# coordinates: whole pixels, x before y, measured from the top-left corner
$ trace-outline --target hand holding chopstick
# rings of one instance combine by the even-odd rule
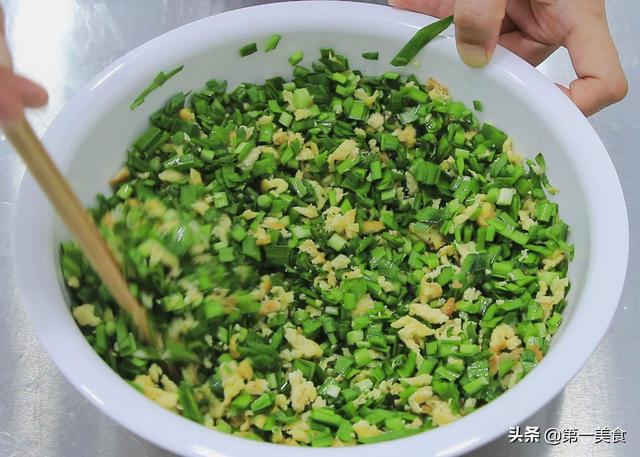
[[[94,222],[82,205],[25,118],[24,107],[38,107],[46,104],[48,97],[44,89],[31,81],[14,73],[11,59],[4,37],[4,18],[0,7],[0,67],[0,124],[6,135],[56,210],[58,214],[71,232],[91,264],[117,303],[129,314],[141,338],[160,349],[162,341],[153,335],[147,312],[132,294],[118,264],[100,234]]]

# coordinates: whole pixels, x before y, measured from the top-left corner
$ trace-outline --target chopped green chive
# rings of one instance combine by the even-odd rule
[[[250,55],[256,52],[257,50],[257,45],[254,41],[253,43],[250,43],[243,46],[239,49],[239,53],[241,57],[245,57]]]
[[[167,73],[159,72],[154,78],[151,84],[144,89],[135,99],[130,105],[130,109],[132,110],[144,103],[145,99],[150,93],[159,88],[167,81],[170,79],[183,69],[184,65],[180,65]]]
[[[304,55],[302,51],[296,51],[288,58],[289,63],[291,66],[295,66],[299,63],[304,59]]]
[[[376,52],[366,52],[362,53],[362,57],[365,59],[370,60],[378,60],[379,56],[379,54],[376,50]]]
[[[413,58],[417,55],[420,50],[450,26],[453,22],[453,16],[448,16],[424,27],[417,32],[405,45],[391,61],[391,65],[396,66],[407,66]]]
[[[269,38],[265,44],[265,52],[268,52],[273,50],[276,49],[276,48],[278,44],[281,39],[281,35],[276,34],[272,34]]]

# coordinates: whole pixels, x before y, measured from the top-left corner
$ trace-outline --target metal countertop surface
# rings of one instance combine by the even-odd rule
[[[640,3],[633,0],[607,0],[609,20],[630,84],[630,93],[623,102],[592,117],[591,121],[609,151],[621,180],[629,213],[631,254],[625,287],[618,310],[606,335],[586,365],[560,395],[520,426],[539,426],[542,433],[547,428],[576,429],[581,433],[591,433],[604,427],[626,430],[626,443],[607,444],[581,437],[578,442],[553,445],[543,443],[508,443],[507,434],[471,454],[475,456],[640,456],[640,366],[637,362],[640,355],[640,257],[635,255],[640,244],[640,152],[636,150],[640,131],[640,29]],[[18,187],[24,173],[24,166],[2,136],[0,145],[0,456],[33,456],[56,457],[66,456],[135,457],[172,455],[136,436],[112,421],[88,402],[63,378],[35,337],[24,306],[18,300],[11,264],[10,226]],[[29,116],[39,134],[46,129],[63,106],[88,80],[121,55],[154,37],[183,24],[230,9],[266,2],[257,1],[189,0],[3,0],[9,37],[17,69],[45,85],[51,95],[48,107]],[[565,51],[555,54],[538,68],[556,82],[567,83],[572,79],[573,71]]]

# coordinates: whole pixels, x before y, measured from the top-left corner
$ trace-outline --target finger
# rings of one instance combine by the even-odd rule
[[[33,82],[19,75],[14,75],[12,83],[15,90],[25,107],[40,107],[44,105],[48,102],[48,95],[45,89]]]
[[[4,16],[1,5],[0,6],[0,67],[12,68],[12,62],[9,50],[5,39]]]
[[[503,20],[500,31],[500,35],[518,30],[517,26],[513,21],[507,14]]]
[[[10,84],[4,84],[0,79],[0,125],[2,125],[19,120],[23,114],[23,105],[19,95],[13,90]]]
[[[494,53],[505,14],[507,0],[458,0],[454,7],[454,20],[456,27],[456,40],[459,53],[463,61],[471,67],[481,67],[487,64]]]
[[[537,66],[549,57],[559,47],[556,45],[550,45],[539,42],[530,38],[518,30],[503,34],[499,38],[499,44],[508,49],[525,60],[533,66]]]
[[[48,96],[45,90],[41,87],[27,79],[16,75],[6,68],[0,68],[0,125],[4,125],[10,123],[18,121],[24,114],[24,107],[38,107],[44,105],[48,100]]]
[[[455,0],[388,0],[388,4],[397,8],[406,9],[434,16],[440,18],[453,14]]]
[[[607,26],[606,18],[601,20],[583,21],[568,36],[565,43],[578,78],[570,84],[569,89],[571,98],[584,114],[588,116],[611,104],[620,101],[626,96],[628,89],[628,84],[614,43]]]

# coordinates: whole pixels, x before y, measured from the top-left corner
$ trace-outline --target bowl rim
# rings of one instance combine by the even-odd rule
[[[588,220],[593,231],[589,246],[592,255],[601,260],[599,265],[590,262],[584,281],[599,279],[600,285],[588,288],[594,293],[588,300],[612,304],[599,312],[598,319],[588,319],[583,313],[568,322],[563,334],[563,351],[550,351],[540,364],[514,387],[489,404],[448,426],[390,442],[343,448],[308,448],[304,450],[319,455],[350,456],[365,453],[375,456],[418,449],[426,453],[440,456],[457,455],[479,447],[523,421],[559,393],[585,363],[608,328],[621,294],[627,266],[629,243],[628,222],[623,193],[615,170],[603,144],[585,117],[549,80],[518,57],[501,48],[496,51],[493,64],[487,71],[511,73],[525,84],[550,95],[556,108],[549,116],[565,125],[568,131],[580,131],[574,138],[577,150],[587,149],[598,165],[585,165],[581,172],[595,166],[601,181],[607,183],[607,189],[587,190],[587,203],[603,205],[604,223],[595,218]],[[96,355],[88,344],[78,345],[50,324],[49,316],[41,303],[51,298],[33,284],[33,259],[37,254],[32,245],[32,237],[38,233],[28,224],[43,208],[44,198],[27,172],[19,189],[12,228],[12,253],[17,286],[21,300],[26,306],[38,337],[62,373],[75,388],[112,419],[143,438],[166,449],[183,455],[204,456],[244,456],[256,449],[269,455],[296,456],[299,451],[293,447],[251,441],[208,429],[161,408],[132,389]],[[90,93],[106,80],[120,75],[135,59],[152,58],[154,52],[175,40],[185,38],[199,29],[274,15],[286,10],[287,14],[302,17],[337,9],[344,15],[385,15],[385,20],[394,20],[407,26],[407,39],[413,30],[435,20],[428,16],[378,5],[339,1],[309,1],[276,3],[237,9],[198,20],[165,33],[132,50],[111,64],[85,85],[62,110],[43,136],[47,144],[63,144],[74,119],[82,113],[83,107],[95,102]],[[70,160],[72,152],[53,154],[58,164]],[[583,341],[575,335],[583,334],[583,327],[590,330],[589,340]],[[593,241],[614,235],[606,247]],[[514,404],[518,404],[518,411],[502,414]],[[46,217],[54,217],[50,209],[44,211]],[[91,370],[77,370],[85,363]],[[549,384],[549,372],[554,374],[553,382]],[[157,433],[166,428],[173,433]]]

